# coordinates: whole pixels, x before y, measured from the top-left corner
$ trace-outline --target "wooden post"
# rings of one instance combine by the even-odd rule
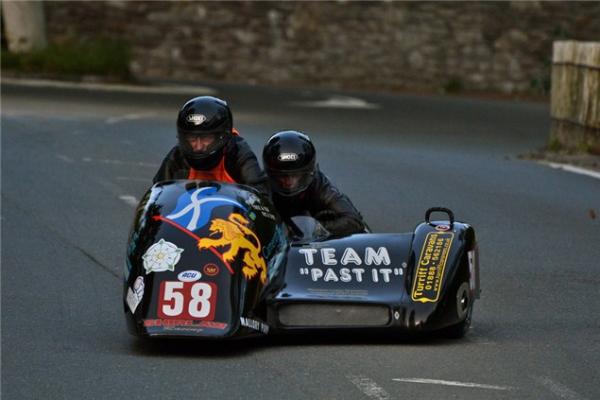
[[[2,1],[2,12],[4,20],[4,28],[9,51],[17,53],[27,52],[36,49],[40,49],[46,47],[47,43],[46,38],[46,31],[43,5],[41,1]]]
[[[552,143],[571,151],[585,151],[600,155],[600,42],[556,41],[553,45],[552,84],[551,95],[551,111],[552,123],[550,139]]]

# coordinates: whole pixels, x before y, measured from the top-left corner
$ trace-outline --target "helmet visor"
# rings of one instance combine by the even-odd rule
[[[211,154],[220,149],[224,144],[226,140],[226,133],[215,133],[201,133],[197,134],[193,133],[187,133],[179,136],[179,140],[186,153],[196,156],[206,156]]]
[[[299,172],[298,171],[292,172],[280,172],[268,171],[269,176],[273,190],[283,195],[291,196],[299,193],[307,189],[313,179],[314,173],[305,171]]]

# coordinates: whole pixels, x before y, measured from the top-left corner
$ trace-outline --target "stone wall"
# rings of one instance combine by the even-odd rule
[[[555,39],[596,40],[600,35],[600,2],[348,2],[159,2],[94,1],[90,2],[46,2],[45,7],[50,40],[100,35],[122,38],[132,43],[131,68],[134,76],[141,79],[156,78],[187,80],[318,86],[331,88],[440,91],[482,91],[539,94],[549,90],[552,44]]]

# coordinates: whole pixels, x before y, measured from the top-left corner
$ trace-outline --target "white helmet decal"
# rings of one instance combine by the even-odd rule
[[[282,153],[277,156],[279,161],[294,161],[298,160],[298,155],[295,153]]]
[[[200,125],[208,118],[205,115],[201,114],[191,114],[186,117],[187,122],[193,123],[195,126]]]

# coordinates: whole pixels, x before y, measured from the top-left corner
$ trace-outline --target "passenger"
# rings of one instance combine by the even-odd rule
[[[335,237],[347,236],[351,234],[368,232],[369,229],[358,210],[353,205],[348,197],[340,192],[319,169],[316,160],[316,150],[309,137],[301,132],[293,131],[283,131],[270,136],[263,150],[263,164],[271,186],[272,197],[275,207],[284,220],[288,221],[291,217],[299,215],[310,215],[318,221]]]
[[[232,183],[239,183],[253,186],[263,193],[268,193],[267,177],[260,168],[256,157],[246,142],[233,127],[233,120],[231,111],[226,102],[218,98],[207,96],[193,98],[186,102],[179,112],[177,120],[177,135],[178,143],[166,156],[153,179],[153,183],[166,180],[179,179],[192,179],[211,180]]]

